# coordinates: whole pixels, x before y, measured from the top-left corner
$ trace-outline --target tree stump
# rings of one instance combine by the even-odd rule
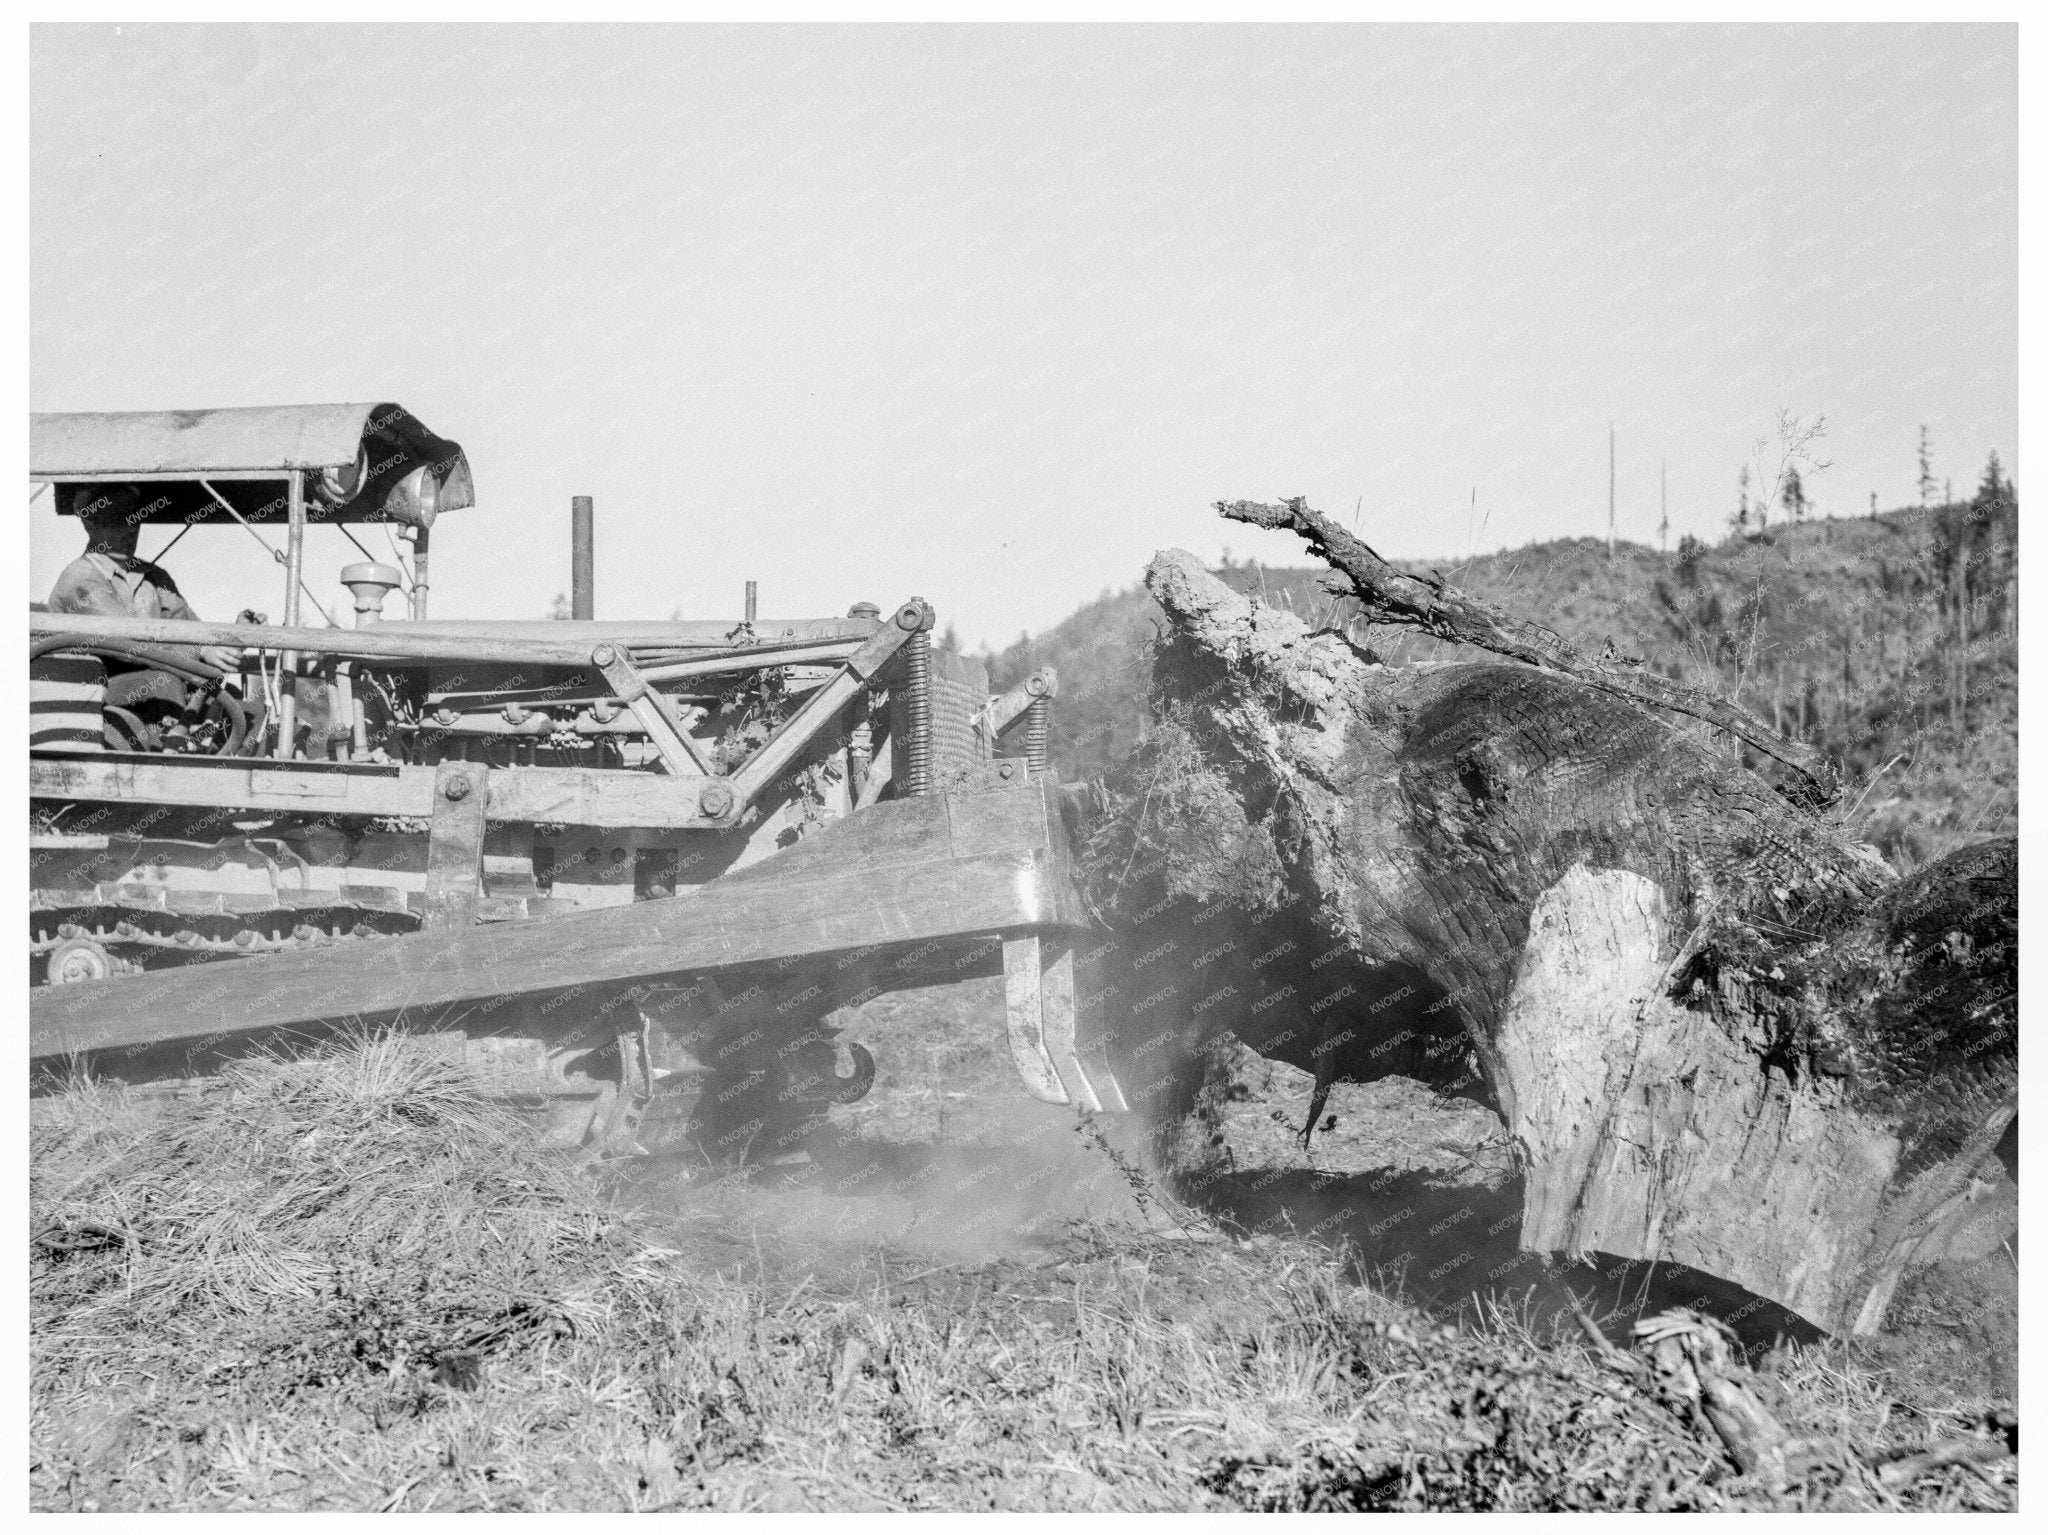
[[[1189,1071],[1145,1072],[1146,1057],[1186,1063],[1222,1029],[1328,1083],[1401,1074],[1490,1101],[1506,1123],[1525,1187],[1524,1248],[1682,1262],[1736,1283],[1830,1331],[1873,1332],[1907,1266],[1997,1251],[2015,1207],[1996,1149],[2016,1117],[2016,846],[1984,843],[1902,880],[1797,793],[1784,793],[1735,762],[1704,726],[1589,679],[1513,662],[1386,667],[1350,641],[1232,591],[1182,550],[1163,553],[1146,578],[1171,623],[1155,659],[1152,733],[1112,780],[1084,859],[1089,898],[1111,932],[1087,991],[1110,1018],[1140,1095],[1166,1120],[1188,1106]]]

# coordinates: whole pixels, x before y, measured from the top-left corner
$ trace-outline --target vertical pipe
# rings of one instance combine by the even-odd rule
[[[745,604],[744,619],[749,628],[754,624],[757,614],[757,581],[750,579],[745,582]]]
[[[351,755],[358,759],[366,757],[368,751],[366,719],[354,696],[353,683],[353,661],[343,661],[336,666],[336,689],[342,704],[343,716],[349,724]]]
[[[872,730],[867,721],[863,719],[849,731],[847,751],[848,755],[848,780],[852,801],[857,804],[866,788],[873,757]]]
[[[415,529],[413,562],[412,619],[423,620],[428,616],[429,532],[425,526]]]
[[[366,757],[368,749],[366,720],[363,711],[357,706],[353,690],[353,661],[342,661],[335,667],[336,687],[344,706],[343,715],[350,727],[351,755],[358,759]],[[348,583],[354,599],[354,628],[361,629],[373,626],[381,620],[381,601],[388,588],[367,579]],[[377,572],[344,569],[344,579],[353,573],[365,577],[372,577]]]
[[[913,796],[929,794],[932,787],[932,704],[930,631],[922,629],[912,635],[904,648],[906,680],[905,717],[907,739],[905,743],[905,794]]]
[[[283,608],[285,626],[297,626],[300,622],[306,516],[303,474],[294,470],[287,477],[287,501],[288,525],[286,559],[286,592]],[[296,708],[297,652],[287,651],[280,656],[278,736],[277,755],[286,761],[294,757],[297,731]]]
[[[283,608],[285,626],[296,626],[300,623],[306,515],[303,473],[295,471],[288,476],[287,485],[288,528],[286,558],[286,578],[287,588]]]
[[[593,499],[589,496],[573,496],[572,504],[572,618],[576,620],[594,620],[594,520]]]

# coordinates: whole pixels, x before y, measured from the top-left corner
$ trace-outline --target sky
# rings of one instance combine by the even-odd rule
[[[436,525],[432,609],[440,618],[539,617],[570,582],[570,496],[596,497],[599,618],[734,617],[753,578],[765,617],[822,616],[923,595],[969,647],[1005,644],[1138,577],[1158,548],[1304,564],[1297,540],[1218,520],[1215,500],[1306,495],[1391,557],[1443,557],[1608,529],[1608,424],[1614,423],[1619,535],[1655,545],[1666,483],[1671,537],[1723,535],[1742,468],[1785,412],[1827,423],[1806,488],[1823,516],[1915,502],[1919,427],[1958,494],[2017,446],[2017,53],[2014,27],[495,27],[38,25],[31,33],[31,408],[50,412],[396,400],[467,450],[479,502]],[[276,569],[240,528],[194,530],[168,563],[201,615],[279,607]],[[44,496],[31,503],[30,596],[40,598],[82,541]],[[331,528],[311,533],[307,571],[320,600],[345,612],[335,573],[360,555]]]

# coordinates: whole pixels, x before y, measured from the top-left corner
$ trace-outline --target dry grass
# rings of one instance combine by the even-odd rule
[[[1735,1475],[1712,1441],[1602,1369],[1589,1350],[1497,1311],[1489,1329],[1443,1332],[1388,1296],[1348,1281],[1346,1255],[1298,1238],[1168,1240],[1118,1222],[1089,1218],[945,1263],[887,1241],[820,1241],[776,1214],[812,1197],[726,1183],[658,1203],[643,1183],[636,1213],[573,1174],[448,1065],[391,1042],[359,1041],[310,1062],[245,1064],[203,1099],[157,1103],[90,1085],[38,1104],[33,1136],[31,1497],[39,1509],[798,1509],[2013,1508],[2015,1469],[1948,1467],[1891,1490],[1853,1459],[1775,1497]],[[1834,1347],[1785,1355],[1763,1379],[1788,1423],[1868,1449],[1967,1430],[1974,1404],[1922,1402],[1878,1369]]]

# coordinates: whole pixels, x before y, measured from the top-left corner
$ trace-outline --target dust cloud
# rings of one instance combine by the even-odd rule
[[[1148,1130],[1135,1116],[1080,1116],[1070,1109],[1023,1100],[978,1100],[953,1115],[946,1140],[906,1140],[879,1133],[873,1124],[832,1125],[813,1140],[811,1162],[738,1169],[647,1167],[629,1170],[623,1200],[679,1224],[707,1254],[764,1252],[763,1242],[815,1267],[833,1268],[862,1262],[879,1248],[897,1259],[938,1266],[965,1266],[1007,1260],[1028,1263],[1086,1229],[1106,1241],[1185,1237],[1184,1218],[1150,1160]]]

